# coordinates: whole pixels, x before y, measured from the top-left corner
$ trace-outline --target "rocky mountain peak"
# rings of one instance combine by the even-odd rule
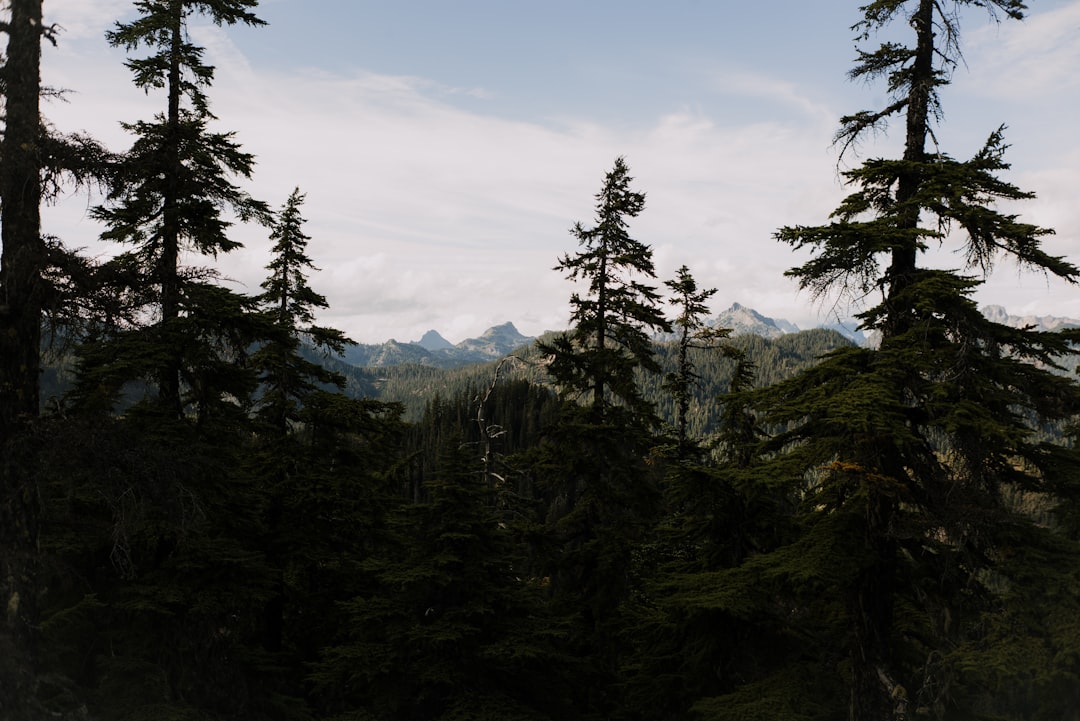
[[[436,351],[455,347],[434,329],[426,331],[420,340],[414,343],[429,351]]]
[[[733,335],[755,334],[768,338],[775,338],[788,333],[798,332],[798,327],[785,320],[778,320],[764,316],[752,309],[734,302],[727,310],[718,314],[711,324],[717,327],[726,328],[731,328]]]

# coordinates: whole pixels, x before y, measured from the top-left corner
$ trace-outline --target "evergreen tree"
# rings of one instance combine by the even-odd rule
[[[626,222],[644,209],[644,195],[630,189],[631,178],[623,158],[618,158],[596,197],[596,226],[586,229],[580,222],[572,228],[583,249],[575,256],[565,255],[555,270],[565,270],[569,278],[588,282],[588,294],[571,296],[573,329],[537,346],[549,357],[548,372],[566,402],[549,438],[536,455],[535,468],[548,504],[549,539],[552,554],[541,575],[551,576],[555,601],[573,627],[570,653],[581,659],[583,683],[576,703],[586,716],[606,717],[618,704],[613,685],[622,651],[620,607],[636,581],[631,577],[632,549],[653,524],[657,507],[660,469],[649,464],[659,418],[638,383],[639,373],[659,373],[651,333],[672,330],[659,307],[659,294],[646,282],[654,277],[651,248],[630,237]]]
[[[43,655],[49,671],[50,712],[95,718],[292,718],[283,710],[296,705],[279,682],[278,661],[262,648],[263,612],[274,588],[262,545],[264,534],[259,491],[245,466],[244,432],[210,436],[188,422],[85,415],[54,424],[42,465],[45,520],[49,533],[41,540],[48,562],[42,583],[49,589],[43,604]]]
[[[759,663],[763,644],[777,645],[779,639],[746,622],[747,618],[733,609],[717,608],[711,598],[724,591],[713,586],[717,571],[736,568],[758,547],[768,547],[778,530],[775,509],[755,497],[745,476],[760,435],[748,404],[755,378],[754,367],[744,350],[725,340],[731,331],[705,325],[706,301],[715,291],[700,291],[685,265],[667,285],[676,293],[670,302],[682,309],[674,324],[678,330],[674,368],[665,378],[664,387],[675,398],[676,447],[663,480],[663,515],[651,537],[635,549],[636,575],[641,578],[640,589],[630,598],[626,636],[633,639],[620,673],[622,716],[629,719],[680,719],[692,716],[699,700],[736,686],[736,680]],[[689,436],[687,419],[692,401],[702,397],[700,367],[716,360],[724,360],[727,388],[711,401],[720,408],[715,434],[708,445],[720,451],[708,455],[704,443]]]
[[[257,413],[278,437],[286,435],[289,421],[297,421],[305,396],[322,384],[344,388],[345,381],[343,376],[305,358],[299,350],[304,341],[315,349],[340,354],[351,341],[340,330],[314,325],[315,310],[328,308],[327,300],[308,285],[306,271],[315,269],[305,249],[310,238],[302,232],[304,220],[299,211],[305,197],[296,188],[287,200],[274,227],[271,237],[275,244],[272,250],[273,258],[267,268],[271,275],[262,283],[263,293],[257,299],[270,320],[271,336],[252,357],[252,365],[259,371],[262,395]]]
[[[307,698],[307,706],[317,715],[337,709],[343,689],[313,689],[310,678],[313,667],[326,659],[330,649],[346,644],[351,622],[346,603],[357,597],[371,594],[379,585],[363,567],[388,548],[388,516],[402,501],[405,425],[401,421],[401,406],[371,400],[346,398],[342,393],[316,390],[306,396],[298,424],[284,441],[263,443],[254,461],[266,498],[266,535],[263,544],[274,573],[273,593],[264,610],[263,645],[276,661],[271,670],[279,692]]]
[[[703,320],[710,310],[705,303],[716,293],[716,289],[699,290],[696,282],[686,265],[678,269],[676,278],[664,282],[675,293],[669,302],[681,309],[673,325],[677,328],[678,353],[676,369],[665,376],[664,386],[673,396],[676,404],[675,415],[677,457],[684,460],[690,451],[688,431],[690,405],[695,393],[695,385],[700,379],[690,353],[692,349],[711,348],[716,341],[729,335],[730,329],[717,329],[707,326]]]
[[[40,76],[41,45],[43,30],[41,1],[21,0],[11,3],[10,18],[2,27],[8,38],[2,73],[4,108],[0,174],[2,256],[0,260],[0,425],[0,437],[6,437],[21,420],[34,418],[38,415],[41,332],[47,251],[40,230],[42,143],[40,108],[41,83]]]
[[[0,699],[0,717],[31,718],[34,678],[36,668],[38,539],[39,529],[39,492],[32,453],[27,453],[32,442],[27,430],[38,415],[41,329],[45,288],[46,247],[40,232],[41,172],[40,67],[42,28],[42,0],[15,0],[10,3],[10,18],[0,27],[7,35],[6,55],[0,77],[4,97],[3,136],[0,148],[0,239],[3,248],[0,257],[0,603],[6,604],[7,612],[0,628],[0,685],[5,691]]]
[[[250,360],[253,368],[259,375],[259,396],[256,407],[258,442],[252,463],[264,495],[267,560],[277,580],[265,611],[264,646],[269,653],[281,653],[285,636],[286,603],[290,595],[286,576],[290,565],[288,558],[298,542],[294,529],[287,529],[286,508],[297,508],[300,497],[308,492],[305,486],[313,480],[316,465],[309,435],[302,432],[304,424],[319,421],[314,415],[322,408],[338,409],[340,404],[309,402],[323,384],[341,390],[345,384],[344,376],[306,358],[300,348],[305,341],[316,349],[341,353],[349,339],[339,330],[314,325],[314,310],[328,307],[327,300],[308,285],[306,271],[315,269],[305,249],[310,237],[304,234],[300,209],[305,197],[296,188],[286,202],[271,232],[273,258],[267,267],[270,273],[257,300],[267,319],[265,338]]]
[[[167,109],[152,120],[124,125],[137,139],[119,164],[106,204],[92,211],[107,227],[102,237],[135,246],[101,268],[96,278],[115,279],[113,303],[81,349],[77,395],[86,410],[104,411],[73,418],[68,437],[78,437],[65,458],[51,458],[50,544],[57,568],[74,570],[69,581],[58,572],[49,606],[50,649],[68,677],[77,680],[86,706],[97,716],[282,718],[284,702],[268,688],[267,657],[262,645],[263,612],[275,588],[261,543],[265,538],[262,495],[244,457],[251,440],[246,403],[258,380],[245,363],[247,351],[265,328],[254,301],[215,284],[213,270],[183,267],[181,252],[211,255],[238,247],[228,236],[227,211],[243,219],[267,219],[269,212],[230,181],[230,176],[248,177],[252,162],[228,134],[208,132],[211,115],[205,91],[214,75],[186,34],[187,18],[200,12],[219,24],[261,24],[249,11],[255,1],[149,0],[135,3],[141,15],[109,32],[109,41],[125,49],[150,48],[150,57],[128,61],[138,87],[149,93],[164,90]],[[146,383],[157,398],[122,417],[110,416],[122,392],[138,394]]]
[[[959,17],[965,6],[978,6],[1019,20],[1025,5],[1013,0],[937,2],[933,0],[878,0],[861,8],[860,41],[901,17],[914,35],[912,46],[889,40],[872,52],[860,52],[852,78],[885,78],[893,100],[885,108],[845,117],[837,139],[845,150],[898,115],[907,127],[902,159],[872,159],[843,174],[854,189],[824,226],[782,228],[776,237],[798,248],[811,248],[814,257],[788,273],[814,294],[882,295],[880,303],[861,314],[862,328],[881,332],[881,348],[837,350],[812,370],[766,391],[762,407],[769,427],[782,430],[767,447],[773,456],[758,476],[774,489],[783,478],[791,501],[798,505],[798,538],[751,562],[757,590],[772,589],[771,605],[787,607],[793,631],[807,607],[821,613],[814,635],[824,664],[831,649],[843,649],[848,718],[861,720],[899,719],[921,714],[950,718],[999,712],[978,689],[1020,682],[1006,661],[1014,648],[1034,642],[1027,632],[989,633],[1031,579],[1018,576],[1010,558],[1021,537],[1032,555],[1049,546],[1076,560],[1076,549],[1008,499],[1019,490],[1061,498],[1076,495],[1074,452],[1038,441],[1032,425],[1063,423],[1080,409],[1080,392],[1072,380],[1052,372],[1072,349],[1064,335],[1004,327],[981,316],[970,296],[1001,257],[1075,283],[1080,270],[1040,249],[1040,239],[1049,232],[996,209],[996,203],[1032,197],[996,175],[1007,168],[1002,129],[996,130],[968,162],[927,147],[941,113],[939,93],[959,61]],[[960,241],[969,274],[920,263],[932,246]],[[1076,671],[1065,661],[1032,671],[1036,687]],[[1045,642],[1051,649],[1074,641],[1073,633]],[[1055,583],[1070,583],[1046,568]]]
[[[206,282],[211,271],[183,268],[181,250],[212,256],[240,247],[227,234],[230,223],[222,216],[226,209],[242,220],[268,221],[269,210],[234,184],[229,176],[250,177],[254,158],[241,150],[232,133],[211,132],[207,125],[214,119],[205,90],[213,81],[214,69],[203,61],[203,48],[189,42],[186,29],[189,16],[202,13],[218,25],[262,25],[252,11],[258,0],[137,0],[138,19],[117,25],[107,34],[110,44],[131,51],[146,46],[152,54],[127,61],[136,85],[148,93],[164,88],[167,108],[152,120],[123,124],[137,138],[120,166],[117,186],[110,191],[107,204],[94,209],[92,215],[107,226],[102,238],[135,246],[111,265],[134,269],[134,284],[155,289],[149,301],[153,326],[105,335],[85,351],[86,381],[83,392],[105,393],[107,403],[123,382],[141,378],[154,384],[163,411],[180,418],[191,406],[207,406],[221,390],[242,396],[245,387],[218,388],[214,374],[233,380],[228,373],[248,341],[251,330],[241,328],[250,311],[244,300]]]
[[[523,575],[512,545],[511,533],[487,500],[489,487],[467,445],[452,441],[445,445],[437,473],[425,482],[423,501],[402,504],[390,514],[388,544],[356,566],[354,573],[371,578],[375,584],[364,593],[348,600],[342,643],[329,649],[313,675],[323,697],[340,718],[419,719],[523,719],[566,718],[565,687],[554,680],[562,675],[552,658],[552,631],[543,618],[539,583]]]
[[[659,294],[646,281],[655,277],[651,248],[629,236],[627,219],[635,217],[644,209],[645,195],[630,189],[632,179],[625,161],[620,156],[605,177],[603,187],[596,197],[596,225],[586,229],[579,221],[571,231],[583,248],[576,256],[564,255],[555,269],[565,272],[570,280],[582,280],[588,284],[588,294],[583,296],[574,291],[571,297],[571,331],[539,346],[551,359],[548,371],[565,395],[587,396],[598,418],[611,403],[624,405],[634,413],[644,415],[652,414],[651,406],[642,396],[635,380],[635,371],[640,368],[659,373],[649,332],[672,330],[659,307]]]

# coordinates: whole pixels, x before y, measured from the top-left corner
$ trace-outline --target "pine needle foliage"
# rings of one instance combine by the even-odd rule
[[[231,178],[249,179],[255,158],[241,150],[232,133],[212,132],[208,125],[214,119],[206,92],[214,77],[214,68],[203,61],[203,48],[189,42],[187,20],[194,14],[204,15],[219,25],[242,23],[254,26],[263,24],[251,11],[257,0],[139,0],[135,5],[140,14],[130,22],[117,24],[106,36],[112,45],[131,51],[146,47],[151,54],[126,61],[137,87],[148,93],[164,90],[166,109],[151,120],[123,124],[136,139],[118,166],[116,177],[104,204],[93,209],[91,215],[107,226],[101,238],[132,246],[114,262],[133,265],[139,270],[138,281],[157,290],[138,327],[127,332],[149,344],[164,343],[157,352],[136,354],[154,365],[140,369],[140,376],[152,376],[160,404],[168,412],[181,418],[192,403],[181,396],[181,387],[191,388],[192,379],[184,379],[185,359],[176,342],[185,332],[183,318],[197,316],[202,311],[192,303],[205,298],[186,290],[193,276],[180,263],[183,251],[211,257],[241,246],[227,235],[232,222],[225,217],[226,211],[242,221],[269,222],[269,209],[240,188]]]
[[[705,350],[716,348],[719,340],[728,337],[730,329],[717,329],[709,326],[704,322],[709,312],[707,301],[716,293],[716,289],[699,289],[687,266],[683,265],[677,271],[676,278],[664,282],[674,295],[669,302],[680,310],[672,325],[677,329],[677,368],[664,376],[663,388],[670,392],[675,402],[675,427],[676,455],[681,461],[691,455],[691,444],[688,431],[690,406],[700,379],[691,354],[692,349]]]
[[[346,625],[341,643],[328,649],[312,676],[317,686],[336,704],[336,718],[369,717],[387,719],[511,719],[523,721],[567,717],[553,654],[555,634],[544,618],[538,581],[523,575],[514,552],[511,535],[488,500],[490,488],[467,444],[451,443],[444,447],[438,472],[425,482],[426,501],[402,504],[388,515],[387,544],[358,564],[356,571],[373,581],[367,592],[342,602]]]
[[[836,652],[845,654],[846,715],[851,719],[978,718],[1018,711],[988,694],[1006,677],[981,675],[978,668],[998,667],[1042,633],[1051,619],[1028,613],[1030,628],[1003,633],[998,620],[1013,616],[1022,584],[1039,583],[1006,562],[1018,533],[1037,547],[1048,542],[1067,555],[1078,551],[1068,538],[1036,530],[1035,520],[1006,500],[1015,491],[1076,497],[1071,451],[1038,440],[1036,427],[1066,423],[1080,410],[1080,391],[1073,380],[1054,371],[1073,350],[1063,335],[1000,326],[980,315],[971,296],[1001,259],[1075,283],[1080,270],[1041,249],[1040,241],[1051,232],[997,209],[998,204],[1033,197],[997,176],[1005,170],[1003,128],[997,128],[969,161],[958,161],[929,144],[943,115],[939,94],[960,61],[959,19],[966,5],[1019,19],[1024,6],[1018,2],[889,1],[866,4],[857,30],[861,41],[899,18],[915,33],[912,46],[888,41],[872,52],[860,52],[852,78],[884,78],[892,99],[885,108],[844,117],[837,139],[843,153],[896,116],[906,128],[903,158],[871,159],[842,175],[853,189],[826,225],[786,227],[776,238],[814,255],[787,274],[815,296],[836,295],[862,300],[879,293],[880,301],[859,315],[863,328],[881,333],[880,348],[837,349],[811,370],[759,393],[758,412],[775,434],[760,448],[759,482],[788,495],[802,535],[772,552],[777,599],[794,606],[831,598],[838,612],[829,626]],[[1072,660],[1047,661],[1025,681],[1011,675],[1008,696],[1076,673]],[[958,242],[966,272],[935,268],[922,260],[935,248]]]
[[[611,404],[622,404],[641,414],[652,414],[651,405],[643,398],[635,379],[635,372],[640,368],[655,373],[659,371],[652,347],[651,333],[672,330],[659,306],[660,294],[647,282],[655,277],[651,248],[629,236],[627,220],[640,214],[645,205],[645,194],[630,189],[633,179],[623,158],[619,157],[605,177],[603,186],[596,196],[596,225],[587,229],[580,221],[571,229],[582,249],[577,255],[564,255],[555,269],[566,272],[568,279],[584,281],[588,286],[587,294],[572,293],[570,301],[572,330],[539,347],[551,357],[548,372],[564,394],[586,398],[598,415]]]
[[[257,405],[257,415],[281,436],[285,435],[290,423],[297,423],[305,397],[320,386],[344,388],[344,377],[304,357],[299,350],[304,342],[319,352],[341,354],[351,341],[341,331],[315,324],[315,311],[329,307],[326,298],[312,289],[307,280],[307,271],[316,270],[306,250],[310,237],[303,233],[304,219],[299,211],[305,196],[296,188],[284,205],[271,234],[273,258],[266,268],[270,273],[262,285],[263,292],[257,300],[268,320],[268,337],[253,355],[251,363],[260,374],[261,397]]]

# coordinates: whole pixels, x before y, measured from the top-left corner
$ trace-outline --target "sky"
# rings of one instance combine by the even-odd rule
[[[841,115],[880,107],[889,99],[882,85],[847,79],[857,51],[852,28],[861,1],[606,0],[263,0],[256,11],[267,27],[218,27],[196,15],[188,30],[217,72],[209,94],[216,130],[229,131],[258,164],[244,188],[276,209],[299,186],[314,264],[309,282],[331,305],[319,319],[362,343],[417,340],[431,328],[455,343],[509,320],[526,336],[567,327],[573,283],[553,269],[560,257],[579,248],[569,228],[593,223],[595,195],[616,157],[624,157],[647,206],[630,224],[630,235],[653,248],[658,287],[685,263],[701,287],[717,289],[711,308],[718,313],[736,302],[807,328],[849,317],[859,309],[838,298],[814,299],[782,274],[805,259],[772,238],[779,226],[823,224],[845,194],[839,171],[873,157],[895,157],[903,134],[900,124],[841,159],[832,141]],[[983,10],[964,13],[961,40],[965,60],[941,95],[945,116],[935,132],[941,151],[960,159],[972,156],[999,125],[1007,125],[1009,181],[1038,196],[1007,210],[1055,231],[1044,247],[1080,266],[1080,132],[1080,0],[1034,1],[1025,21],[992,21]],[[88,132],[118,151],[133,141],[119,124],[150,118],[164,109],[164,96],[134,88],[123,50],[108,47],[103,34],[117,21],[134,17],[131,0],[47,0],[44,20],[60,27],[57,45],[44,47],[43,81],[68,92],[43,110],[57,130]],[[1011,314],[1080,317],[1080,289],[1001,262],[975,298],[981,304],[1004,305]],[[45,231],[98,258],[119,250],[96,239],[102,230],[86,212],[101,199],[72,191],[45,212]],[[210,261],[235,291],[258,293],[272,246],[266,227],[238,224],[231,232],[245,247]],[[944,242],[933,263],[958,268],[957,243]]]

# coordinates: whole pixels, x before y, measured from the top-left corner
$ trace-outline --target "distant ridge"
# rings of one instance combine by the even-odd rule
[[[754,334],[773,339],[785,334],[800,331],[796,325],[786,320],[769,318],[735,302],[729,309],[717,315],[709,324],[715,327],[727,327],[733,330],[732,335]],[[990,321],[1017,328],[1031,327],[1043,331],[1056,331],[1068,328],[1080,328],[1080,320],[1065,317],[1028,315],[1018,316],[1009,314],[1002,305],[986,305],[980,311]],[[866,334],[858,328],[859,320],[853,318],[822,324],[818,327],[837,331],[859,346],[877,345],[877,333]]]
[[[343,360],[352,365],[366,367],[380,367],[410,364],[442,368],[450,368],[495,360],[505,356],[532,342],[534,338],[521,334],[510,321],[488,329],[478,338],[471,338],[454,345],[434,330],[427,331],[419,341],[407,343],[390,340],[381,344],[360,344],[346,348]]]
[[[354,366],[379,367],[410,364],[441,368],[452,368],[499,359],[532,343],[536,338],[521,334],[511,321],[489,328],[479,337],[466,339],[454,346],[434,329],[427,331],[418,341],[407,343],[390,340],[382,344],[358,345],[347,348],[342,360]],[[787,320],[767,317],[744,305],[733,303],[729,308],[707,321],[709,326],[732,329],[732,336],[756,335],[771,339],[802,331],[798,326]],[[1013,327],[1033,327],[1039,330],[1055,331],[1067,328],[1080,328],[1080,320],[1053,316],[1012,316],[1001,305],[987,305],[980,310],[988,320]],[[818,327],[836,331],[857,345],[866,346],[877,344],[876,334],[865,334],[859,329],[857,319],[822,324]],[[657,341],[669,341],[675,338],[674,333],[657,336]]]
[[[799,328],[794,324],[785,320],[778,320],[764,316],[752,309],[734,302],[731,307],[717,315],[709,324],[715,327],[732,329],[732,335],[757,335],[771,339],[779,337],[789,333],[799,332]]]
[[[981,308],[981,312],[989,321],[1016,328],[1032,327],[1036,330],[1045,331],[1057,331],[1068,328],[1080,328],[1080,320],[1063,317],[1049,316],[1036,316],[1032,315],[1018,316],[1010,315],[1002,305],[988,305]]]
[[[503,324],[490,328],[478,338],[467,339],[458,344],[456,348],[465,352],[481,353],[491,359],[499,358],[531,342],[533,338],[522,335],[510,321]]]

